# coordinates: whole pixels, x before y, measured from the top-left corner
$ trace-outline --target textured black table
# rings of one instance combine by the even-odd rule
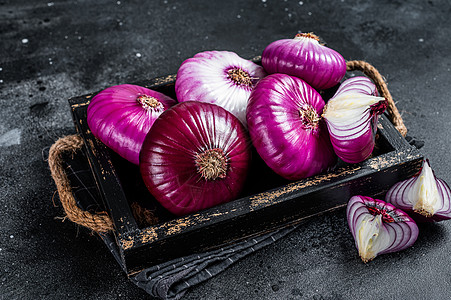
[[[136,1],[0,1],[0,221],[0,298],[9,299],[121,299],[145,298],[146,294],[128,280],[100,240],[85,229],[58,218],[64,215],[55,195],[55,190],[46,161],[49,146],[58,138],[75,132],[67,102],[67,98],[102,89],[110,85],[133,82],[175,72],[183,60],[203,50],[229,50],[249,58],[261,53],[262,49],[273,40],[292,37],[298,31],[315,31],[346,58],[368,60],[384,74],[411,135],[426,142],[423,149],[437,175],[451,184],[450,137],[449,133],[451,106],[451,58],[449,48],[451,41],[451,5],[446,1],[310,1],[168,1],[140,2]],[[403,252],[381,256],[367,265],[360,262],[346,223],[344,211],[320,217],[306,224],[282,240],[256,253],[188,293],[184,299],[445,299],[451,296],[451,222],[421,225],[419,239],[413,247]]]

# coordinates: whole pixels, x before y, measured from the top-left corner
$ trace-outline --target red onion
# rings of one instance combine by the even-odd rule
[[[387,103],[385,99],[381,97],[377,97],[377,90],[375,85],[366,77],[359,76],[351,78],[343,82],[335,94],[328,102],[322,115],[326,121],[329,131],[331,140],[335,153],[344,161],[350,163],[357,163],[363,161],[371,155],[375,145],[375,137],[379,115],[383,113],[386,107]]]
[[[327,170],[335,164],[336,160],[325,124],[321,121],[320,116],[324,106],[324,102],[319,93],[299,78],[283,74],[272,74],[261,80],[252,92],[247,109],[247,119],[249,132],[253,143],[257,151],[266,164],[277,173],[287,179],[294,180],[311,176]]]
[[[177,215],[183,215],[216,205],[236,198],[243,187],[249,164],[250,156],[250,143],[245,129],[236,117],[219,106],[207,103],[187,101],[179,104],[164,112],[155,122],[145,139],[140,155],[140,170],[144,181],[151,194],[166,208],[171,212]]]
[[[348,224],[361,258],[365,263],[373,259],[378,255],[400,251],[413,245],[418,236],[419,230],[415,222],[408,214],[390,204],[380,200],[362,196],[353,196],[348,203],[346,212]]]
[[[239,57],[236,53],[225,51],[208,51],[196,54],[193,58],[188,59],[183,62],[177,73],[177,78],[175,88],[177,98],[179,102],[190,101],[201,101],[219,105],[233,114],[246,126],[246,108],[250,94],[255,84],[266,75],[262,67],[250,61]]]
[[[262,56],[262,64],[264,68],[269,74],[278,73],[282,73],[295,76],[304,80],[316,89],[326,89],[334,86],[339,83],[346,73],[346,63],[343,57],[337,52],[319,43],[319,38],[315,35],[311,33],[301,33],[296,35],[294,39],[286,39],[278,40],[268,45],[264,50]]]
[[[449,186],[441,179],[436,178],[434,173],[430,166],[429,161],[426,160],[423,164],[422,170],[419,174],[408,179],[397,183],[387,192],[385,200],[408,213],[417,221],[439,221],[451,219],[451,192]]]
[[[87,114],[87,121],[91,132],[107,146],[129,161],[135,164],[139,164],[139,153],[145,137],[154,122],[163,111],[176,103],[173,99],[163,94],[137,85],[124,84],[110,87],[98,93],[91,101],[88,107]]]

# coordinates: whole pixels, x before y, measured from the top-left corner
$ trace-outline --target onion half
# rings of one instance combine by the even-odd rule
[[[151,194],[167,209],[174,214],[183,215],[235,199],[243,188],[248,170],[250,159],[250,144],[246,130],[239,120],[226,110],[216,105],[207,103],[187,101],[179,104],[164,112],[155,122],[145,139],[140,155],[140,169],[143,180]]]
[[[87,110],[87,123],[93,135],[103,142],[107,146],[124,158],[135,164],[139,164],[139,154],[145,137],[154,122],[162,112],[177,103],[175,100],[163,94],[140,86],[128,84],[124,84],[110,87],[100,92],[92,98]]]
[[[193,57],[184,61],[177,72],[177,77],[175,87],[177,98],[179,102],[190,101],[200,101],[219,105],[233,114],[246,126],[246,108],[251,91],[257,82],[266,75],[262,67],[248,60],[242,58],[233,52],[223,51],[205,51],[197,54]]]
[[[357,163],[363,161],[371,155],[375,145],[375,136],[377,129],[377,122],[380,114],[384,112],[387,104],[385,98],[381,97],[377,97],[377,89],[370,79],[362,76],[358,76],[345,80],[335,94],[328,102],[324,110],[323,115],[329,130],[330,137],[335,153],[344,161],[350,163]]]
[[[451,192],[449,187],[445,181],[436,177],[428,161],[423,161],[423,166],[419,174],[408,179],[397,183],[387,192],[385,200],[408,213],[417,221],[435,222],[444,220],[451,219]]]
[[[418,227],[413,219],[406,213],[390,204],[380,200],[358,195],[351,198],[348,203],[346,212],[348,224],[361,258],[363,262],[367,262],[382,254],[400,251],[413,245],[417,238],[419,233]]]
[[[299,33],[292,39],[284,39],[273,42],[264,49],[262,56],[262,65],[268,74],[278,73],[282,73],[295,76],[304,80],[314,88],[319,90],[330,88],[339,83],[346,73],[346,62],[342,56],[337,52],[319,43],[319,38],[315,35],[311,33]]]
[[[332,148],[326,126],[320,118],[324,105],[324,101],[316,90],[299,78],[283,74],[272,74],[261,80],[252,92],[247,109],[247,119],[249,132],[252,142],[260,156],[272,170],[289,180],[296,180],[314,175],[327,170],[336,163],[336,156]]]

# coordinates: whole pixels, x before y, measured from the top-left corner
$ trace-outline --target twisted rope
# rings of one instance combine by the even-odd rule
[[[55,182],[63,208],[68,218],[73,222],[86,227],[96,232],[106,232],[114,229],[113,224],[111,219],[105,211],[94,213],[87,212],[79,208],[73,196],[69,180],[64,169],[64,165],[63,154],[68,152],[73,154],[83,146],[83,139],[78,135],[70,135],[56,141],[51,147],[49,151],[49,157],[48,161],[52,177]]]
[[[347,61],[347,71],[361,71],[371,79],[375,84],[381,96],[385,98],[388,102],[387,113],[388,111],[390,121],[394,124],[395,128],[405,137],[407,133],[407,129],[400,114],[390,93],[387,87],[387,85],[383,77],[375,67],[368,63],[364,61],[359,61],[356,60],[352,61]]]

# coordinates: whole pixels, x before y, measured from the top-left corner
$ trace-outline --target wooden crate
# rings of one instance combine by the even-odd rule
[[[345,207],[351,196],[358,194],[381,198],[394,183],[412,176],[419,171],[423,158],[422,154],[402,137],[384,114],[379,120],[377,145],[372,157],[359,164],[342,164],[333,171],[294,182],[290,182],[279,177],[267,167],[254,151],[250,175],[246,183],[246,188],[241,198],[221,205],[182,217],[173,216],[161,207],[145,188],[139,173],[139,168],[121,158],[92,135],[86,123],[87,107],[95,93],[69,99],[76,128],[84,140],[86,153],[103,202],[114,223],[115,229],[114,233],[122,261],[129,276],[149,266],[181,256],[223,246],[251,236],[257,235],[300,222],[319,215]],[[135,201],[151,209],[160,220],[158,224],[146,227],[140,226],[134,218],[130,206]],[[139,85],[162,92],[174,98],[175,74],[138,83]]]

